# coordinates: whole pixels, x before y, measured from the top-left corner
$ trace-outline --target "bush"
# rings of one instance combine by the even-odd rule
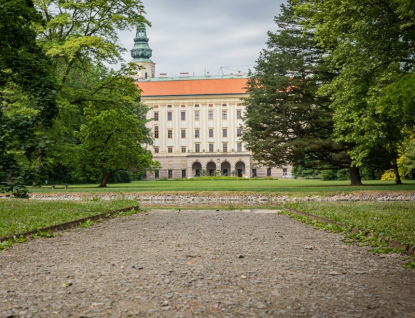
[[[333,170],[325,170],[320,173],[321,180],[336,180],[337,178],[337,172]]]
[[[124,170],[120,170],[122,171],[117,171],[114,173],[113,173],[109,179],[108,183],[130,183],[133,181],[134,175],[132,172]]]
[[[350,180],[350,174],[349,169],[342,169],[337,171],[337,180]]]

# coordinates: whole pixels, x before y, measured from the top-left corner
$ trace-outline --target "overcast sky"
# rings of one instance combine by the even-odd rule
[[[180,72],[188,72],[192,75],[204,75],[205,71],[209,71],[211,75],[221,74],[220,67],[227,67],[231,69],[222,69],[225,74],[240,70],[244,72],[253,68],[261,50],[266,47],[267,31],[275,31],[276,27],[274,17],[280,13],[280,4],[286,0],[147,0],[143,0],[147,19],[152,23],[152,27],[147,27],[147,35],[150,39],[149,45],[153,52],[152,60],[156,65],[156,74],[166,72],[168,76],[178,76]],[[129,51],[123,56],[128,63],[131,59],[130,52],[134,43],[135,31],[120,33],[121,44]]]

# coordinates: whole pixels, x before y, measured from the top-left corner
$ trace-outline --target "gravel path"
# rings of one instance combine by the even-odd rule
[[[339,235],[317,230],[271,211],[242,212],[238,211],[157,211],[110,220],[87,229],[72,230],[54,238],[44,238],[13,246],[0,254],[0,317],[279,317],[415,317],[415,272],[401,269],[402,262],[396,257],[373,255],[364,248],[344,244]]]

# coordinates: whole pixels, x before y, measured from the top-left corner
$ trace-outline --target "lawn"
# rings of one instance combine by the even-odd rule
[[[393,181],[364,181],[364,186],[354,187],[350,186],[350,181],[333,181],[311,180],[284,179],[274,180],[249,179],[241,180],[203,180],[201,177],[192,179],[159,181],[135,181],[131,183],[117,184],[109,184],[107,188],[98,188],[97,184],[75,185],[70,185],[68,190],[61,189],[51,190],[51,186],[44,186],[40,188],[29,188],[30,192],[34,193],[85,192],[93,193],[108,192],[151,192],[155,193],[164,192],[209,192],[213,191],[228,192],[259,192],[271,194],[308,195],[322,195],[326,194],[331,195],[336,193],[360,191],[415,191],[415,180],[405,180],[403,185],[395,185]]]
[[[0,237],[4,237],[42,228],[75,220],[113,210],[129,207],[137,206],[137,201],[131,200],[117,200],[111,201],[93,200],[71,201],[47,201],[19,199],[2,199],[0,202]]]
[[[371,231],[383,237],[391,238],[403,244],[407,244],[411,246],[415,245],[415,202],[299,202],[297,203],[287,203],[285,206],[298,210],[320,216],[333,221],[344,224],[347,228],[357,228],[366,231]]]

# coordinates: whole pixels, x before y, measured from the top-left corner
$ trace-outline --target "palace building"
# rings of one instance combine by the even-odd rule
[[[160,162],[162,169],[152,174],[147,173],[147,179],[165,178],[170,179],[185,178],[206,175],[220,175],[246,177],[262,177],[271,176],[275,178],[280,178],[291,174],[291,167],[279,168],[264,167],[253,161],[251,152],[246,149],[241,141],[244,107],[242,99],[248,96],[246,89],[247,77],[240,73],[227,76],[211,76],[207,74],[201,77],[190,76],[186,73],[182,73],[177,77],[167,77],[166,73],[161,73],[159,77],[155,77],[155,63],[151,62],[152,51],[149,46],[145,27],[142,23],[137,29],[134,47],[131,52],[133,58],[132,62],[142,66],[136,77],[137,85],[142,91],[141,96],[141,101],[149,107],[147,118],[151,120],[148,124],[153,134],[154,142],[152,149],[154,160]]]

